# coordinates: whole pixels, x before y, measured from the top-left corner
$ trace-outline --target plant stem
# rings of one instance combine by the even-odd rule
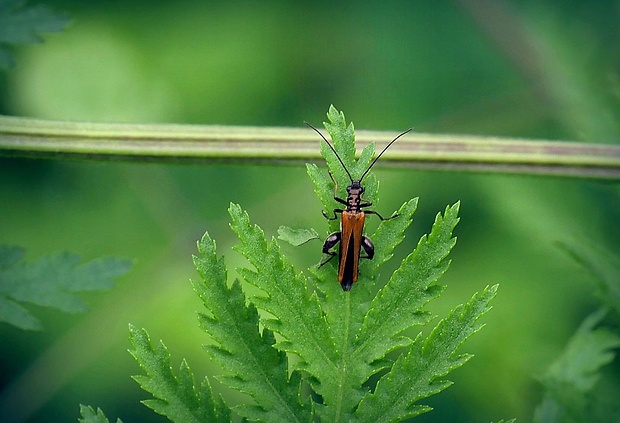
[[[320,159],[317,135],[305,128],[288,128],[186,125],[82,123],[42,120],[16,117],[0,116],[0,155],[42,158],[58,158],[69,157],[79,159],[145,161],[185,161],[280,162],[316,161]],[[620,180],[620,147],[615,145],[461,135],[424,134],[413,132],[400,139],[381,160],[382,165],[393,164],[421,169],[547,175],[615,180]],[[395,136],[396,132],[357,131],[357,142],[362,147],[375,140],[381,147]]]

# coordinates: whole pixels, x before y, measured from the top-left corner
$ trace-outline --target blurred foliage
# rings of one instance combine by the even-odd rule
[[[615,404],[618,392],[609,388],[592,392],[604,373],[602,368],[612,362],[616,356],[614,350],[620,347],[620,336],[607,328],[597,327],[605,316],[607,310],[603,309],[587,317],[577,330],[560,356],[549,367],[540,380],[546,389],[543,400],[535,410],[534,423],[555,423],[603,422],[617,421],[620,417],[620,408]]]
[[[620,333],[618,326],[620,310],[620,262],[617,257],[604,249],[585,242],[570,244],[561,242],[559,246],[590,274],[595,279],[596,293],[603,307],[585,318],[561,354],[548,368],[540,378],[545,390],[542,402],[535,409],[534,422],[599,422],[618,421],[620,417],[620,407],[617,403],[619,385],[617,378],[605,377],[609,370],[605,366],[613,362],[620,344]]]
[[[130,268],[130,262],[126,260],[110,259],[95,260],[87,263],[80,263],[79,255],[69,253],[55,254],[44,257],[34,263],[22,263],[21,260],[25,252],[20,248],[0,245],[0,322],[11,324],[21,329],[39,330],[43,328],[39,320],[19,303],[27,303],[56,309],[69,313],[78,313],[88,311],[88,306],[75,293],[107,290],[113,286],[112,278],[123,274]]]
[[[46,43],[15,49],[16,67],[0,76],[0,113],[73,120],[301,126],[303,120],[319,123],[330,103],[345,111],[357,128],[401,130],[413,126],[420,132],[485,134],[617,143],[620,138],[620,27],[617,1],[459,1],[331,2],[98,1],[57,0],[44,3],[71,17],[73,25],[61,34],[45,35]],[[195,324],[199,305],[187,281],[195,275],[191,261],[196,241],[207,229],[223,252],[234,243],[227,228],[226,209],[231,200],[243,205],[270,236],[281,226],[317,228],[322,238],[328,230],[303,167],[223,166],[0,160],[0,243],[25,246],[28,260],[57,251],[76,251],[87,260],[107,255],[134,258],[135,267],[112,292],[87,298],[93,312],[73,318],[48,310],[37,311],[47,330],[35,335],[0,327],[0,414],[4,421],[75,421],[79,404],[93,404],[126,421],[164,421],[137,402],[145,396],[128,376],[137,370],[127,350],[127,322],[149,327],[152,338],[164,338],[173,357],[183,356],[200,377],[211,373],[205,353],[195,345],[207,341]],[[390,266],[411,250],[437,210],[461,200],[461,216],[451,270],[442,281],[449,287],[431,311],[441,315],[483,284],[501,283],[501,290],[484,333],[468,342],[475,359],[452,375],[456,385],[432,401],[435,410],[416,421],[495,421],[508,415],[529,422],[542,395],[535,378],[559,355],[574,329],[598,305],[583,277],[552,244],[586,237],[612,251],[620,251],[620,201],[616,185],[565,179],[387,170],[379,164],[375,170],[381,183],[381,201],[375,209],[390,215],[406,198],[421,197],[416,219]],[[314,266],[321,258],[319,241],[296,247],[282,245],[297,267]],[[227,268],[239,266],[242,259],[227,253]],[[213,389],[234,403],[236,396],[214,384]]]
[[[46,6],[38,5],[27,5],[26,1],[22,0],[0,0],[0,69],[7,69],[15,65],[15,63],[8,46],[19,44],[29,44],[42,42],[43,40],[39,34],[43,32],[57,32],[63,29],[68,23],[68,19],[64,16],[55,13]]]
[[[81,423],[109,423],[109,421],[101,409],[96,410],[89,406],[80,405],[81,418],[77,420]],[[116,423],[122,423],[121,419],[117,419]]]

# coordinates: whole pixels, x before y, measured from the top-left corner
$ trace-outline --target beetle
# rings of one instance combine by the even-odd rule
[[[373,202],[363,199],[364,189],[361,182],[384,152],[398,139],[412,130],[411,128],[401,133],[388,144],[371,163],[359,179],[354,179],[331,143],[323,136],[321,132],[309,123],[304,123],[319,134],[335,154],[352,183],[346,187],[347,195],[346,200],[338,197],[337,192],[338,186],[331,172],[328,173],[334,184],[334,200],[346,207],[333,209],[333,216],[329,216],[323,209],[322,213],[327,220],[337,220],[337,214],[341,215],[340,231],[331,233],[324,242],[322,252],[330,256],[318,266],[321,267],[326,264],[339,254],[338,281],[344,291],[349,291],[354,283],[358,281],[358,266],[360,258],[372,259],[374,255],[374,246],[371,240],[363,234],[364,223],[366,215],[376,215],[382,221],[388,220],[398,217],[397,213],[386,219],[376,211],[363,209],[371,206]],[[338,253],[332,250],[340,242]],[[363,248],[365,255],[360,255]]]

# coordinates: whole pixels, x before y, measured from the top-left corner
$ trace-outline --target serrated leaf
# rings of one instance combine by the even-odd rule
[[[238,235],[241,245],[234,247],[255,267],[256,271],[243,268],[237,270],[247,282],[261,289],[265,295],[252,297],[251,301],[260,308],[277,317],[273,319],[263,319],[262,323],[269,329],[282,335],[285,339],[275,345],[281,350],[297,354],[303,360],[296,366],[314,377],[331,374],[334,368],[334,361],[337,356],[337,350],[330,336],[325,318],[317,296],[308,292],[306,279],[302,274],[295,274],[293,267],[282,255],[278,245],[273,238],[270,243],[265,240],[264,233],[258,226],[250,224],[249,217],[238,205],[231,204],[229,211],[232,219],[231,229]],[[323,390],[323,385],[315,385],[319,395]]]
[[[108,419],[99,407],[96,411],[90,406],[80,405],[80,410],[81,418],[77,419],[81,423],[109,423]],[[122,423],[121,419],[117,419],[115,423]]]
[[[534,422],[568,422],[589,421],[593,422],[616,421],[620,414],[620,410],[614,410],[603,403],[599,398],[589,395],[596,383],[602,375],[602,367],[612,362],[615,356],[614,349],[620,348],[620,337],[606,328],[596,328],[607,312],[603,309],[587,317],[570,340],[562,353],[540,379],[546,390],[542,403],[535,409]]]
[[[587,317],[580,326],[569,342],[563,353],[550,367],[543,379],[558,383],[572,385],[579,391],[586,392],[592,389],[600,376],[599,371],[603,366],[612,362],[615,356],[614,349],[620,347],[620,337],[611,331],[604,328],[595,329],[605,315],[604,309]]]
[[[360,276],[356,288],[349,292],[343,292],[336,280],[337,262],[311,270],[322,295],[309,291],[305,276],[296,272],[281,252],[276,239],[267,240],[259,227],[250,223],[249,216],[237,204],[230,205],[231,227],[241,242],[235,249],[245,257],[253,268],[236,269],[242,278],[260,290],[246,299],[240,282],[236,281],[229,287],[223,260],[217,257],[214,243],[206,234],[199,244],[199,256],[194,259],[202,280],[193,284],[208,311],[199,315],[201,324],[215,343],[206,347],[212,359],[228,372],[218,379],[234,389],[247,393],[255,399],[257,405],[244,405],[235,409],[246,419],[269,422],[308,421],[341,422],[358,420],[371,421],[395,421],[429,410],[428,406],[415,404],[418,400],[445,389],[451,382],[438,379],[468,360],[468,355],[455,356],[455,351],[462,342],[481,327],[475,321],[486,311],[496,288],[489,288],[440,322],[425,340],[420,336],[413,341],[402,335],[403,331],[428,320],[428,315],[421,308],[442,291],[435,283],[450,264],[446,257],[455,243],[451,233],[458,220],[458,204],[447,208],[444,215],[438,215],[430,235],[422,238],[415,251],[404,260],[401,268],[394,273],[385,287],[374,297],[380,266],[391,258],[395,247],[401,242],[417,206],[417,198],[403,203],[398,218],[382,221],[372,236],[376,249],[375,258],[360,263]],[[327,128],[338,156],[321,140],[321,148],[336,183],[314,165],[306,166],[326,211],[340,206],[333,200],[353,178],[359,178],[373,161],[374,145],[366,147],[356,162],[353,126],[332,106],[328,114]],[[136,377],[145,389],[151,392],[168,383],[167,395],[191,396],[191,373],[183,365],[179,377],[169,376],[169,356],[162,345],[156,353],[165,364],[154,365],[165,376],[159,381]],[[365,200],[376,201],[378,183],[371,173],[364,181]],[[374,390],[366,385],[370,376],[383,368],[386,372]],[[305,404],[300,395],[304,382],[309,383],[315,394]],[[281,238],[292,239],[294,244],[310,235],[281,231]],[[156,395],[156,401],[148,404],[163,413],[170,402]],[[387,360],[386,354],[400,348],[408,352],[393,363]],[[289,369],[288,353],[300,357]],[[259,317],[257,308],[265,312]]]
[[[351,183],[351,179],[355,179],[364,174],[372,162],[375,151],[374,142],[364,148],[358,161],[355,160],[355,136],[352,123],[347,124],[343,113],[338,111],[333,105],[329,109],[328,116],[329,122],[324,123],[333,142],[336,151],[351,174],[350,178],[334,153],[322,140],[321,145],[321,152],[339,188],[334,192],[334,183],[315,165],[307,165],[307,171],[315,187],[315,192],[323,205],[327,215],[331,216],[334,208],[341,208],[342,204],[337,203],[334,199],[334,194],[346,199],[346,192],[344,188]],[[417,198],[406,203],[399,212],[400,216],[396,219],[382,221],[377,230],[371,237],[375,245],[375,258],[371,260],[360,260],[360,278],[369,278],[372,282],[364,282],[363,286],[364,296],[356,298],[356,303],[365,302],[374,295],[372,288],[378,267],[390,258],[394,249],[404,238],[403,233],[410,224],[412,216],[417,206]],[[371,172],[364,180],[364,199],[376,203],[377,199],[378,182]],[[318,286],[328,297],[339,293],[332,283]],[[319,280],[326,280],[324,270],[337,268],[337,260],[332,260],[332,263],[315,273]],[[329,223],[332,231],[338,230],[340,219],[335,219]],[[381,213],[387,217],[393,213]]]
[[[314,239],[318,239],[318,234],[313,228],[307,229],[295,229],[285,226],[280,226],[278,229],[278,238],[294,246],[298,246],[304,244],[309,241]]]
[[[415,324],[425,323],[429,318],[418,310],[429,300],[429,293],[415,291],[410,280],[401,281],[401,291],[395,291],[395,297],[404,296],[400,298],[376,297],[373,303],[378,307],[384,307],[385,316],[378,318],[376,332],[367,329],[360,332],[363,320],[367,322],[376,316],[372,309],[369,313],[368,295],[373,293],[366,286],[374,282],[378,267],[390,257],[394,247],[402,241],[404,231],[409,225],[417,204],[417,198],[404,204],[398,212],[398,218],[382,222],[373,236],[376,248],[376,257],[361,267],[360,273],[363,277],[353,291],[343,297],[339,287],[334,291],[341,295],[327,293],[327,299],[333,303],[327,309],[335,311],[327,315],[333,337],[346,346],[346,353],[340,361],[336,374],[339,381],[335,395],[343,398],[338,408],[350,413],[365,392],[361,386],[370,376],[386,366],[385,362],[380,361],[387,353],[400,346],[405,346],[411,342],[404,338],[395,338],[398,333]],[[453,244],[450,239],[446,240],[436,234],[444,227],[437,222],[431,237],[430,249],[424,242],[412,256],[415,258],[412,268],[424,261],[433,261],[430,252],[443,251],[438,246],[445,242],[444,249],[449,250]],[[418,277],[421,285],[433,283],[435,279],[425,280],[419,275],[425,275],[421,266],[418,273],[412,272],[411,277]],[[335,408],[331,410],[321,410],[323,419],[328,421],[339,417],[330,413],[339,411]],[[440,290],[430,288],[427,290],[437,296]],[[334,285],[335,272],[327,283]],[[390,328],[397,328],[394,332],[390,332]],[[452,226],[446,231],[451,234]],[[386,333],[382,332],[385,324]]]
[[[589,271],[594,277],[597,284],[597,294],[601,301],[611,307],[620,317],[620,258],[603,248],[586,242],[562,242],[557,244],[563,250],[579,264]]]
[[[70,22],[66,16],[53,12],[51,8],[43,5],[36,5],[30,6],[26,5],[26,1],[20,0],[2,0],[0,3],[0,67],[6,69],[15,64],[5,45],[18,44],[29,44],[42,42],[41,33],[56,32],[60,31]]]
[[[154,398],[142,402],[156,412],[167,417],[171,421],[181,423],[220,422],[231,422],[230,411],[225,405],[220,396],[217,400],[213,398],[209,381],[205,377],[199,388],[195,387],[193,374],[185,361],[182,362],[177,375],[172,369],[169,354],[165,345],[161,342],[154,348],[146,331],[137,329],[130,325],[130,341],[133,349],[129,351],[146,374],[133,377],[144,390],[152,394]]]
[[[452,232],[459,220],[458,216],[459,202],[453,206],[446,208],[444,215],[437,215],[430,234],[421,238],[415,250],[406,257],[387,283],[375,297],[359,334],[356,338],[356,353],[362,361],[370,363],[382,358],[388,352],[409,342],[407,339],[397,336],[404,330],[413,326],[427,323],[431,316],[421,310],[423,306],[433,299],[437,298],[444,288],[434,284],[447,269],[450,262],[447,258],[456,241],[452,236]]]
[[[374,392],[366,394],[356,411],[354,422],[395,422],[410,418],[430,410],[429,406],[415,404],[419,400],[437,393],[451,385],[450,381],[439,379],[466,362],[472,356],[468,355],[456,355],[457,348],[467,339],[481,328],[477,320],[490,309],[489,303],[496,293],[497,285],[486,289],[480,294],[475,294],[469,302],[454,309],[449,316],[441,321],[425,339],[420,336],[412,343],[407,354],[399,357],[388,373],[380,379]]]
[[[358,403],[369,392],[363,385],[372,375],[392,365],[385,358],[388,353],[413,343],[401,333],[415,325],[427,323],[431,316],[421,308],[444,290],[435,282],[447,270],[449,263],[447,256],[456,243],[451,233],[458,222],[458,203],[437,216],[430,235],[422,238],[414,252],[407,257],[385,286],[375,295],[374,289],[380,266],[392,257],[394,249],[402,240],[417,206],[417,198],[405,203],[398,212],[399,217],[381,222],[371,238],[375,245],[375,257],[371,260],[360,260],[358,281],[350,292],[344,294],[336,282],[337,260],[311,271],[317,279],[317,287],[323,292],[322,303],[332,336],[341,354],[331,379],[337,380],[338,384],[324,385],[323,405],[317,409],[322,421],[349,421]],[[307,171],[314,184],[315,190],[328,215],[333,208],[343,208],[333,200],[334,195],[345,197],[343,187],[363,174],[373,159],[374,145],[366,147],[356,163],[353,126],[345,122],[344,115],[331,106],[328,116],[330,122],[325,124],[342,164],[325,142],[321,142],[322,153],[337,185],[314,165],[307,165]],[[375,202],[378,184],[372,173],[364,180],[365,198]],[[435,384],[428,395],[438,392],[448,386],[449,382]],[[335,231],[340,219],[330,222],[330,229]],[[343,163],[350,172],[350,177],[343,168]],[[428,410],[422,405],[417,412]],[[396,394],[392,400],[397,401],[400,394]],[[463,364],[455,359],[454,366]],[[328,398],[338,398],[335,402]]]
[[[337,264],[325,266],[320,269],[313,269],[313,273],[320,279],[319,287],[325,294],[324,304],[331,333],[342,354],[332,377],[339,382],[330,386],[334,389],[329,396],[340,399],[337,405],[326,401],[326,406],[318,409],[323,421],[345,421],[366,391],[362,386],[369,376],[385,366],[365,360],[358,352],[358,345],[355,340],[374,294],[373,290],[378,274],[378,266],[390,257],[394,247],[402,241],[404,231],[409,225],[418,201],[414,199],[404,204],[399,210],[399,218],[383,221],[373,236],[376,254],[374,260],[364,260],[360,265],[360,278],[351,291],[344,293],[337,282],[336,275]]]
[[[0,320],[22,329],[40,330],[42,327],[38,319],[21,305],[27,303],[71,313],[86,312],[88,308],[83,300],[77,294],[82,292],[101,291],[109,289],[113,286],[112,279],[125,273],[130,267],[131,261],[111,258],[98,259],[82,263],[79,255],[70,253],[59,253],[46,256],[33,263],[22,263],[23,251],[16,247],[1,247],[0,252]]]
[[[218,379],[230,387],[250,395],[258,405],[246,405],[235,408],[239,414],[253,421],[278,422],[307,422],[312,420],[311,409],[303,407],[300,398],[300,375],[295,371],[289,380],[287,355],[273,347],[275,340],[271,331],[265,328],[261,336],[259,328],[259,316],[253,304],[246,305],[246,301],[238,281],[227,287],[227,275],[223,260],[217,258],[215,243],[206,233],[198,244],[199,255],[193,259],[202,280],[193,283],[195,289],[210,315],[200,314],[201,326],[217,344],[205,347],[213,359],[228,374]]]
[[[356,165],[354,160],[356,151],[355,144],[355,136],[353,122],[347,125],[345,117],[343,112],[338,110],[331,104],[327,114],[328,122],[324,122],[324,125],[331,137],[335,147],[343,161],[349,170],[355,172]],[[355,178],[355,173],[352,173],[352,177]]]
[[[563,352],[549,368],[541,379],[545,391],[542,402],[535,409],[534,418],[535,423],[548,422],[569,423],[587,421],[595,423],[620,420],[620,407],[617,402],[616,395],[609,395],[609,389],[603,388],[595,390],[598,380],[603,374],[603,367],[614,359],[616,355],[615,350],[620,347],[620,336],[599,324],[610,309],[620,316],[620,258],[605,249],[585,241],[559,243],[560,248],[594,276],[597,296],[606,307],[587,317],[570,340]]]
[[[374,275],[378,268],[392,258],[394,249],[405,239],[404,234],[411,224],[418,205],[418,198],[414,198],[404,203],[396,213],[398,217],[392,219],[381,221],[375,232],[370,236],[375,245],[375,255],[372,261],[368,261],[369,271]]]
[[[345,188],[350,184],[352,179],[359,178],[366,170],[372,161],[375,149],[374,143],[369,144],[362,151],[359,160],[355,160],[356,149],[354,127],[352,123],[346,124],[344,113],[340,112],[332,104],[327,115],[329,122],[323,122],[332,140],[337,156],[321,138],[320,142],[321,154],[325,159],[330,172],[337,184],[336,186],[323,174],[319,172],[315,165],[307,165],[308,173],[315,186],[315,191],[325,210],[330,214],[334,207],[341,207],[333,200],[334,194],[344,198],[346,194]],[[378,187],[377,179],[372,175],[368,175],[364,180],[365,191],[364,196],[367,200],[376,201],[376,194]],[[330,223],[331,230],[337,230],[338,222],[334,221]],[[342,164],[338,158],[342,159]]]

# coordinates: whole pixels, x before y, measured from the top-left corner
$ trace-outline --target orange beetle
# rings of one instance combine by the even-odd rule
[[[363,230],[366,214],[373,214],[379,217],[382,221],[392,219],[398,216],[397,214],[385,219],[376,211],[362,209],[372,205],[372,202],[363,199],[364,188],[361,184],[362,180],[385,151],[398,139],[413,129],[413,127],[400,134],[390,142],[372,162],[359,179],[354,180],[344,163],[332,145],[313,125],[304,122],[321,136],[337,157],[352,182],[347,188],[347,196],[346,200],[337,196],[337,184],[330,171],[330,176],[334,184],[334,200],[344,205],[345,209],[333,209],[333,216],[328,216],[323,210],[323,215],[329,220],[337,220],[337,214],[341,215],[340,231],[331,233],[326,239],[323,245],[322,252],[330,256],[318,266],[323,266],[338,254],[331,249],[340,242],[338,253],[340,257],[338,269],[338,279],[344,291],[349,291],[358,278],[358,266],[360,258],[372,259],[374,255],[374,246],[371,240],[363,234]],[[360,255],[362,247],[366,255]]]

